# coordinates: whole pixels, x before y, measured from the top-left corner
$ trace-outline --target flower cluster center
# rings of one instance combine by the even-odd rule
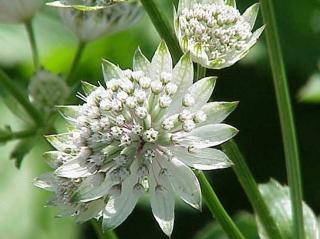
[[[250,25],[246,22],[237,9],[227,5],[213,4],[194,4],[191,9],[186,8],[182,10],[182,13],[179,17],[179,22],[183,36],[184,34],[187,38],[195,43],[201,43],[209,57],[209,59],[217,59],[234,50],[241,51],[246,45],[246,44],[252,35]]]

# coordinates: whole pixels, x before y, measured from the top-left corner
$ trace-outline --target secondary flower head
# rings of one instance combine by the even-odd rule
[[[83,87],[85,95],[79,95],[86,102],[82,105],[60,107],[62,114],[72,125],[67,133],[48,136],[49,142],[57,149],[44,155],[55,170],[36,179],[36,186],[54,191],[56,195],[54,202],[63,207],[65,212],[76,216],[79,221],[102,217],[102,225],[104,230],[115,228],[123,222],[133,210],[139,198],[147,191],[150,195],[152,212],[163,231],[168,235],[173,231],[175,195],[197,209],[201,207],[201,193],[199,183],[191,168],[208,170],[228,167],[232,164],[222,151],[212,148],[230,139],[237,133],[236,129],[226,124],[221,123],[236,106],[237,102],[213,102],[207,103],[214,89],[215,77],[204,78],[193,84],[193,65],[189,54],[184,55],[173,69],[168,47],[162,42],[159,46],[151,62],[137,49],[133,62],[133,70],[123,70],[108,61],[103,62],[104,76],[106,87],[84,83]]]
[[[252,33],[252,31],[258,12],[259,7],[257,3],[250,7],[241,15],[236,6],[235,0],[180,0],[178,9],[175,15],[175,30],[180,44],[184,52],[190,52],[193,60],[198,63],[207,68],[215,69],[219,69],[231,66],[245,56],[249,50],[256,42],[263,30],[264,26]]]
[[[141,6],[136,2],[123,2],[123,3],[112,1],[91,1],[79,0],[75,1],[59,1],[48,4],[59,8],[60,15],[63,21],[74,33],[81,42],[90,42],[104,35],[110,35],[116,32],[126,29],[136,23],[141,17],[143,12]]]
[[[30,82],[29,89],[29,97],[31,102],[40,110],[45,113],[49,113],[55,110],[55,106],[58,105],[63,104],[65,100],[69,93],[69,88],[61,77],[44,70],[40,70],[32,77]]]
[[[39,9],[43,3],[43,1],[41,0],[0,0],[0,22],[7,23],[21,23],[30,20]]]

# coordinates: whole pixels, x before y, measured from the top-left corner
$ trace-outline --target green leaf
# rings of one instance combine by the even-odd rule
[[[288,239],[295,238],[292,234],[292,214],[290,196],[289,187],[280,185],[276,180],[272,180],[268,183],[259,185],[259,189],[271,213],[271,215],[274,219],[280,230],[282,237]],[[316,218],[311,208],[307,206],[307,204],[303,203],[303,207],[304,225],[305,229],[306,239],[318,239],[319,231],[318,223]],[[267,236],[263,227],[257,217],[259,235],[261,239],[272,239]]]
[[[239,212],[234,218],[235,223],[243,234],[245,238],[252,239],[259,239],[257,228],[254,216],[249,213],[245,212]],[[227,236],[224,231],[221,227],[219,223],[215,222],[209,224],[199,231],[193,239],[227,239]]]
[[[320,103],[320,73],[316,73],[312,75],[306,84],[302,87],[298,93],[298,97],[299,101],[307,103]]]
[[[230,6],[236,8],[236,0],[225,0],[225,3]]]
[[[10,155],[10,159],[15,161],[15,166],[19,169],[20,169],[22,162],[25,157],[31,150],[35,144],[34,145],[35,139],[36,138],[29,138],[19,141],[18,143],[13,150]]]

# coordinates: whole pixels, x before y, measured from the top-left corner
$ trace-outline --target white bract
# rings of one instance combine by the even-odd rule
[[[102,217],[104,230],[115,228],[123,222],[133,210],[139,198],[147,191],[150,195],[152,211],[162,230],[168,235],[172,234],[174,218],[174,194],[195,208],[201,208],[201,194],[199,182],[191,169],[208,170],[230,167],[232,164],[222,151],[212,148],[232,138],[238,131],[229,125],[221,123],[236,107],[237,102],[208,102],[215,85],[215,77],[204,78],[193,84],[193,65],[189,54],[184,55],[174,68],[167,46],[162,42],[159,46],[151,62],[137,49],[133,62],[133,70],[122,70],[117,66],[107,61],[102,62],[106,88],[83,83],[84,95],[78,95],[86,102],[82,105],[60,107],[61,113],[71,125],[67,133],[48,136],[48,141],[57,149],[44,155],[55,171],[37,178],[35,185],[56,192],[55,203],[63,206],[65,212],[76,216],[79,221]]]
[[[40,70],[31,78],[28,92],[29,90],[29,97],[31,102],[40,110],[45,113],[49,113],[55,110],[55,106],[58,105],[63,104],[65,100],[69,93],[69,88],[61,77],[44,70]]]
[[[43,3],[45,1],[41,0],[0,0],[0,22],[7,23],[21,23],[29,21],[39,9]]]
[[[245,56],[249,50],[256,42],[263,30],[264,26],[252,33],[252,32],[259,8],[258,4],[255,4],[250,7],[241,15],[236,6],[235,0],[180,0],[177,12],[175,14],[175,31],[180,44],[184,52],[190,52],[193,61],[207,68],[215,69],[219,69],[231,66]]]
[[[68,26],[81,42],[90,42],[102,36],[112,34],[128,28],[137,22],[141,17],[143,12],[141,6],[135,2],[130,2],[116,3],[109,5],[92,5],[91,1],[78,0],[84,4],[82,5],[73,5],[62,1],[54,2],[49,5],[59,8],[60,15],[64,23]]]

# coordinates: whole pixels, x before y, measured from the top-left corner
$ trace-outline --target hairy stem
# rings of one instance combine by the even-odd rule
[[[265,229],[267,234],[268,234],[269,238],[276,239],[281,239],[282,237],[278,227],[273,219],[269,210],[259,190],[258,191],[258,186],[251,172],[246,163],[246,162],[237,145],[232,139],[228,142],[223,144],[222,147],[224,151],[230,159],[234,164],[233,169],[248,198]]]
[[[232,239],[244,239],[244,237],[240,231],[231,218],[225,210],[207,179],[203,172],[199,171],[195,171],[201,186],[202,192],[203,197],[210,211],[213,215],[219,222],[222,227],[228,236]]]
[[[264,21],[266,25],[266,39],[269,57],[272,71],[274,87],[275,89],[279,113],[280,118],[286,163],[288,181],[290,188],[292,214],[293,216],[293,223],[292,234],[294,238],[301,239],[305,238],[304,231],[302,204],[302,197],[303,199],[299,155],[295,127],[288,85],[282,54],[281,47],[278,35],[277,28],[272,0],[261,0],[261,8]]]
[[[75,78],[75,74],[81,59],[81,58],[86,46],[86,43],[82,42],[79,42],[78,45],[71,67],[68,74],[66,78],[66,81],[69,86],[73,86],[77,83],[77,79]]]
[[[0,70],[0,86],[5,89],[17,100],[30,116],[38,126],[42,126],[43,124],[43,120],[41,115],[37,109],[32,105],[25,95],[22,89],[13,82],[1,68]]]
[[[169,21],[165,16],[160,10],[158,4],[155,0],[140,0],[155,27],[159,34],[166,42],[175,61],[176,63],[182,54],[182,52],[180,48],[179,43],[174,33],[173,27],[172,26]]]
[[[91,224],[93,228],[96,233],[97,238],[100,239],[118,239],[118,238],[114,231],[110,230],[108,231],[102,232],[101,227],[98,222],[97,220],[93,219],[91,220]]]
[[[39,55],[37,46],[34,32],[32,22],[32,20],[28,20],[30,21],[25,22],[25,26],[29,39],[31,47],[32,53],[33,58],[34,66],[36,70],[39,69],[40,65],[39,59]]]

